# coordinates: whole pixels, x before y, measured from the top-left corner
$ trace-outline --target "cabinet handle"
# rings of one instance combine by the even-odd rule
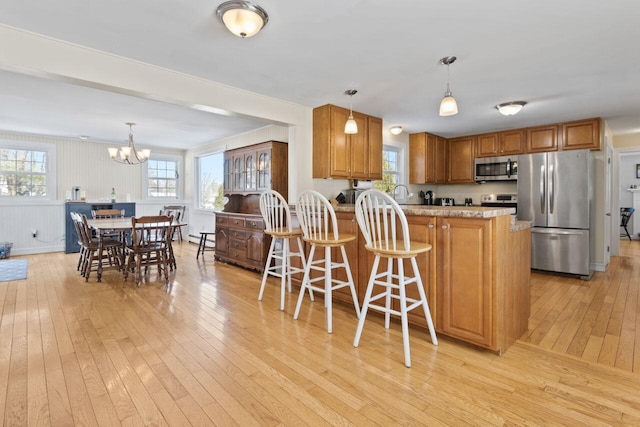
[[[442,225],[441,227],[442,229],[446,229],[449,227],[446,225]]]
[[[428,228],[433,229],[434,227],[434,225],[432,224],[428,224]]]

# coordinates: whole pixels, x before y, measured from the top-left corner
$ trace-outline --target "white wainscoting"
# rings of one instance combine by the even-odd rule
[[[24,202],[12,204],[0,204],[0,241],[5,241],[13,243],[11,254],[16,255],[63,251],[65,234],[64,229],[64,203],[60,201],[45,201],[41,202]],[[32,237],[32,230],[37,230],[36,238]]]

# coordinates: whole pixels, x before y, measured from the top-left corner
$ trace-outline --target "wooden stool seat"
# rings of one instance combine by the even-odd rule
[[[208,250],[211,251],[215,251],[215,246],[208,246],[206,245],[207,239],[210,234],[215,236],[215,231],[204,230],[200,232],[200,237],[198,249],[196,258],[198,259],[201,252],[202,253],[204,257],[204,252]]]
[[[432,249],[432,245],[424,242],[409,241],[409,248],[400,250],[398,249],[388,249],[388,247],[401,247],[400,242],[396,242],[395,245],[382,245],[382,247],[377,247],[369,245],[365,245],[365,249],[384,257],[393,258],[409,258],[414,257],[421,253],[427,252]]]

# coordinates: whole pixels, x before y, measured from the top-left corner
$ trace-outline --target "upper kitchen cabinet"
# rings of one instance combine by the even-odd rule
[[[447,164],[448,158],[447,154],[448,148],[447,140],[438,136],[424,132],[411,134],[409,138],[409,179],[411,184],[422,184],[426,183],[430,184],[447,182]]]
[[[600,131],[600,119],[597,118],[583,120],[570,122],[566,122],[562,124],[562,150],[581,149],[601,150],[602,149]]]
[[[545,126],[534,127],[526,129],[526,142],[527,146],[526,153],[532,153],[558,151],[558,125],[547,125]]]
[[[262,143],[225,151],[223,164],[224,170],[224,195],[231,195],[238,194],[243,195],[256,194],[268,189],[272,189],[282,194],[286,199],[288,195],[288,147],[286,143],[274,141],[269,141]]]
[[[474,162],[475,140],[474,136],[464,137],[449,139],[449,148],[448,152],[449,160],[448,176],[447,183],[452,184],[474,183]]]
[[[358,134],[344,134],[344,126],[349,116],[349,110],[332,105],[326,105],[313,109],[313,178],[333,178],[375,180],[382,178],[382,120],[353,111],[353,115],[358,127]]]
[[[476,136],[476,150],[475,155],[477,158],[484,157],[491,157],[512,155],[516,155],[524,153],[524,131],[520,129],[506,131],[489,133]]]

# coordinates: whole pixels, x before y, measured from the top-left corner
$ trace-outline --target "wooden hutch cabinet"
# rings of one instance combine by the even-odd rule
[[[270,141],[263,143],[226,151],[224,155],[224,193],[229,199],[223,212],[216,212],[216,244],[215,259],[222,261],[232,263],[243,267],[263,271],[271,239],[264,234],[265,225],[259,211],[259,197],[261,192],[270,189],[277,191],[288,199],[288,147],[286,143]]]
[[[382,119],[353,111],[353,115],[358,127],[358,134],[344,134],[344,126],[349,116],[349,110],[332,105],[327,105],[313,109],[313,178],[332,178],[374,180],[382,179]]]

